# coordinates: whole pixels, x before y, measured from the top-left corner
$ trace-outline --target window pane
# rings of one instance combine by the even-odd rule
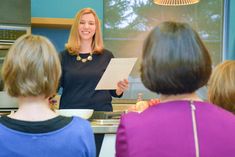
[[[138,61],[133,70],[129,79],[130,83],[130,88],[123,98],[136,99],[137,93],[142,92],[145,98],[151,98],[157,96],[146,89],[145,89],[140,80],[139,75],[139,70],[142,47],[143,42],[146,36],[153,27],[163,21],[168,21],[170,20],[183,22],[187,22],[197,30],[205,43],[211,54],[214,66],[222,60],[223,20],[223,0],[211,0],[201,1],[197,4],[194,5],[171,7],[155,5],[151,0],[104,0],[104,37],[105,47],[113,52],[116,57],[139,57]]]

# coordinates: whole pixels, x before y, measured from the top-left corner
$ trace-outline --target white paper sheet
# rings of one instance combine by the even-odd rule
[[[117,87],[117,83],[122,80],[124,79],[128,79],[128,77],[135,64],[137,60],[137,58],[112,58],[104,73],[96,87],[95,90],[105,90],[116,89]]]

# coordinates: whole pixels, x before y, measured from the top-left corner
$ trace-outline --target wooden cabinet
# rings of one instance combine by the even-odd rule
[[[31,20],[32,27],[38,27],[53,28],[67,28],[69,29],[73,23],[74,19],[70,18],[46,18],[32,17]]]

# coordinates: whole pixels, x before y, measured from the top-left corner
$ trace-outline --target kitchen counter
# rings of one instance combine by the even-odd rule
[[[91,122],[91,126],[93,130],[94,133],[97,134],[101,133],[106,134],[116,134],[117,128],[119,124],[119,119],[100,119],[98,120],[92,120]]]
[[[99,157],[114,157],[115,155],[115,149],[116,133],[118,126],[120,122],[120,119],[92,119],[91,121],[91,125],[94,133],[97,134],[104,134],[104,138],[102,144]]]
[[[92,125],[91,123],[92,128],[94,133],[99,134],[99,133],[110,134],[116,134],[117,129],[118,125],[108,125],[110,126],[105,125],[101,126],[102,125]]]
[[[104,134],[104,138],[102,144],[99,157],[114,157],[115,155],[115,149],[116,133],[120,120],[121,119],[94,119],[92,120],[91,121],[91,125],[94,133],[97,134]]]

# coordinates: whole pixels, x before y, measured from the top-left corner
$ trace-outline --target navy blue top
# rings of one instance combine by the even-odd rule
[[[62,76],[60,85],[63,89],[60,102],[60,109],[93,109],[97,111],[112,111],[112,107],[111,103],[112,99],[112,96],[116,97],[120,97],[122,96],[117,96],[115,90],[95,90],[95,86],[96,87],[106,68],[110,61],[114,57],[111,52],[107,50],[103,50],[103,54],[93,54],[92,57],[93,57],[92,61],[88,61],[84,63],[76,60],[77,55],[70,55],[66,49],[61,54]],[[87,58],[89,54],[80,54],[81,58]]]

